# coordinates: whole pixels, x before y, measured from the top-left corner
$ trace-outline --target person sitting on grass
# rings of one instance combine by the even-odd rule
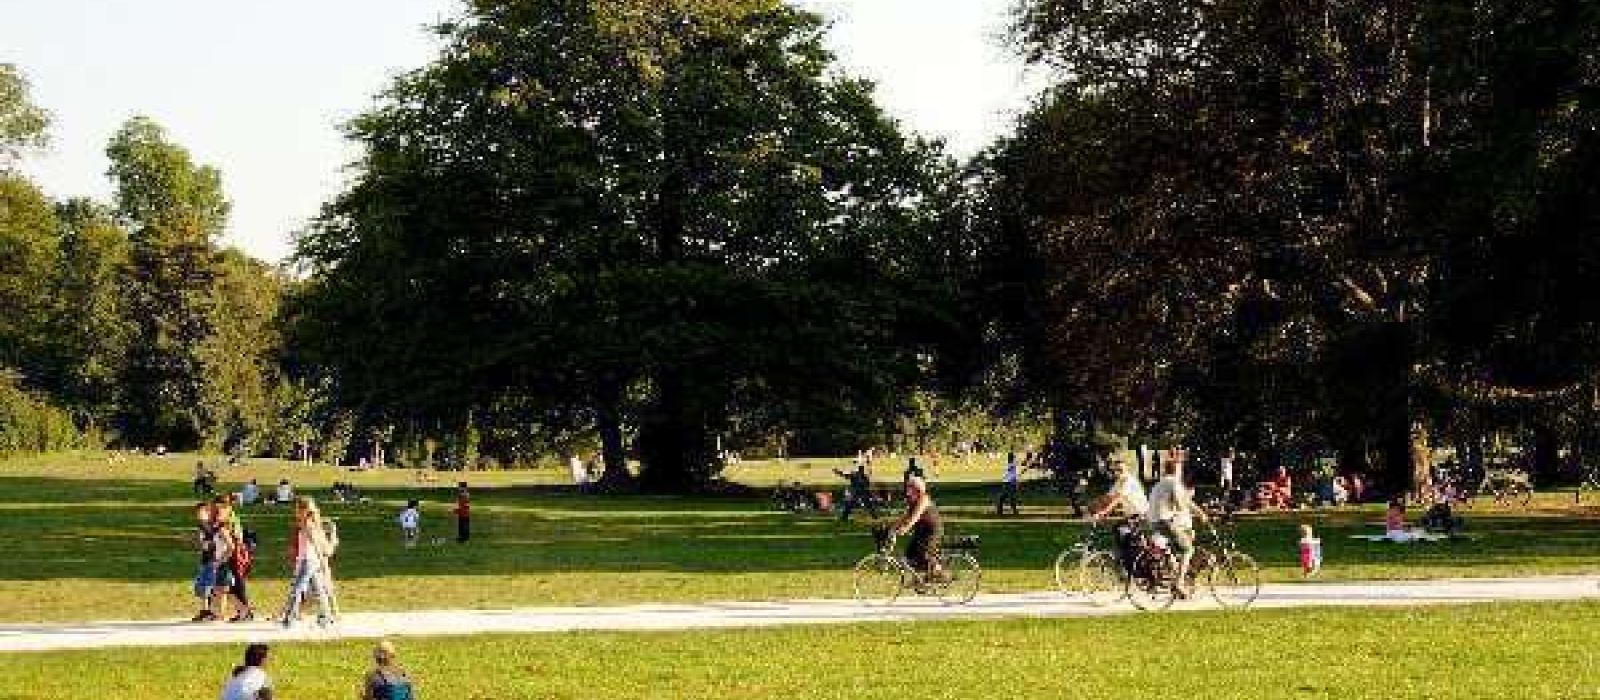
[[[361,700],[413,700],[416,696],[412,680],[408,675],[397,663],[397,653],[394,644],[387,640],[382,640],[375,648],[373,654],[375,667],[365,678],[362,684]]]
[[[220,696],[220,700],[272,700],[273,696],[270,679],[264,670],[269,654],[269,648],[267,644],[255,643],[247,647],[244,656],[244,665],[235,669],[233,674],[225,684]]]
[[[256,479],[251,479],[248,483],[243,486],[239,494],[239,501],[241,505],[254,505],[260,498],[260,489]]]
[[[1386,513],[1385,522],[1386,537],[1393,542],[1406,542],[1412,539],[1406,525],[1406,510],[1403,498],[1395,497],[1390,500]]]
[[[274,502],[279,505],[288,505],[294,503],[295,498],[293,489],[288,479],[281,479],[276,489]]]
[[[911,476],[905,482],[906,513],[895,526],[895,533],[899,536],[910,535],[905,550],[905,556],[908,563],[918,571],[925,572],[930,579],[937,580],[945,575],[938,561],[938,547],[942,532],[942,520],[926,483],[921,477]]]

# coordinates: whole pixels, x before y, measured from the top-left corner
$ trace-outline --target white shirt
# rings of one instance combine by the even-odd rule
[[[1167,476],[1160,480],[1153,488],[1150,495],[1150,509],[1152,521],[1168,522],[1175,527],[1193,528],[1192,512],[1193,504],[1188,492],[1177,476]]]
[[[225,685],[220,696],[220,700],[256,700],[260,691],[271,687],[270,680],[264,670],[258,667],[247,667],[237,675],[229,679]]]
[[[1118,481],[1114,486],[1114,493],[1119,497],[1125,514],[1132,516],[1145,516],[1150,510],[1150,502],[1137,478],[1130,473],[1125,472],[1118,477]]]
[[[242,489],[240,496],[241,502],[245,504],[253,504],[259,497],[259,490],[256,485],[247,483]]]
[[[1220,459],[1220,466],[1221,480],[1223,484],[1229,484],[1233,482],[1234,477],[1233,462],[1232,458],[1225,457]]]
[[[293,495],[292,488],[286,484],[280,484],[276,490],[276,500],[280,502],[285,502],[293,500]]]
[[[580,458],[576,456],[572,456],[569,461],[569,470],[575,484],[582,485],[586,484],[588,480],[587,472]]]
[[[400,513],[398,520],[400,526],[405,529],[413,530],[419,527],[420,514],[417,509],[407,508]]]

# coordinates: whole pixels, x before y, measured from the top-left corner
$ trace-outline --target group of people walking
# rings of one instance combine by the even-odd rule
[[[255,534],[244,527],[238,511],[238,496],[228,494],[197,504],[195,510],[196,525],[195,538],[200,562],[193,584],[201,608],[192,619],[197,622],[226,620],[233,623],[253,621],[256,616],[249,592],[249,580],[254,570],[258,543]],[[319,606],[318,623],[329,624],[338,611],[333,596],[330,561],[338,545],[337,530],[330,521],[325,521],[313,498],[301,497],[296,503],[288,541],[291,582],[286,602],[278,619],[286,628],[299,619],[302,601],[309,595],[316,598]],[[232,614],[226,616],[226,609],[231,602]]]

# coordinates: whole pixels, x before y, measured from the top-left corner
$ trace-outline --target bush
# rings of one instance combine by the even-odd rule
[[[67,412],[21,389],[11,377],[0,374],[0,457],[6,457],[65,451],[82,447],[84,443],[82,435]]]

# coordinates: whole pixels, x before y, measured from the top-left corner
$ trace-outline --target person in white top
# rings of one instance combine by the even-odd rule
[[[1168,537],[1178,557],[1178,592],[1186,598],[1189,594],[1187,578],[1195,547],[1194,522],[1195,517],[1206,520],[1205,512],[1196,506],[1189,491],[1181,481],[1183,458],[1171,457],[1163,465],[1163,477],[1152,489],[1150,496],[1150,517],[1158,532]]]
[[[405,548],[414,548],[419,538],[420,530],[420,502],[412,499],[398,517],[398,523],[402,531]]]
[[[1098,522],[1114,511],[1120,509],[1125,520],[1114,528],[1113,544],[1117,558],[1125,570],[1131,570],[1133,557],[1133,540],[1136,530],[1149,511],[1149,501],[1133,466],[1120,457],[1116,460],[1117,477],[1107,494],[1103,497],[1099,506],[1091,510],[1091,519]]]
[[[589,474],[580,456],[575,454],[570,457],[568,463],[569,471],[574,484],[578,487],[581,492],[589,483]]]
[[[256,480],[252,479],[242,487],[239,497],[241,504],[246,505],[253,505],[260,497],[259,487]]]
[[[1225,495],[1232,492],[1234,481],[1234,457],[1231,451],[1220,458],[1219,465],[1219,484]]]
[[[294,503],[294,495],[292,487],[287,479],[282,479],[277,487],[275,494],[275,503],[281,505],[285,505]]]
[[[255,643],[248,646],[245,651],[244,665],[236,669],[224,686],[219,700],[271,700],[273,696],[270,679],[263,668],[267,660],[269,648],[266,644]]]
[[[996,515],[1004,515],[1007,505],[1009,505],[1012,515],[1020,515],[1019,484],[1019,463],[1015,452],[1009,452],[1006,457],[1002,483],[995,504]]]

